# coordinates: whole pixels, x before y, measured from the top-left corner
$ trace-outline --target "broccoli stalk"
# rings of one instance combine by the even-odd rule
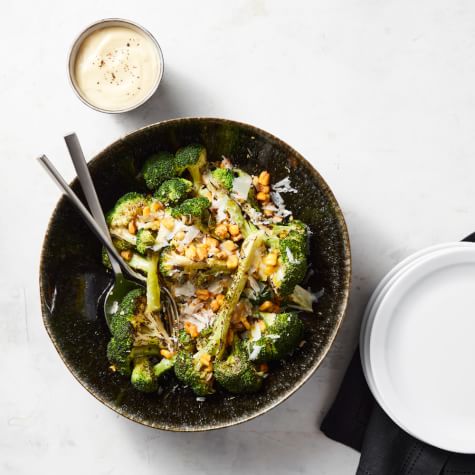
[[[224,360],[215,362],[214,371],[216,380],[223,388],[232,393],[250,393],[258,391],[261,388],[263,379],[261,374],[258,373],[255,367],[250,361],[243,343],[238,337],[235,337],[230,355]]]
[[[226,294],[224,303],[217,315],[209,335],[201,339],[199,350],[193,354],[193,349],[188,346],[179,348],[175,365],[175,373],[178,379],[183,383],[190,386],[196,395],[203,396],[214,393],[212,375],[202,362],[208,357],[212,357],[217,361],[221,360],[224,350],[232,314],[246,284],[250,267],[254,259],[256,251],[263,242],[263,233],[258,231],[245,238],[241,250],[241,258],[237,270],[232,279],[231,284]]]
[[[160,286],[158,276],[158,265],[159,257],[158,253],[149,253],[149,269],[147,275],[146,285],[147,291],[146,293],[147,297],[147,304],[146,311],[150,313],[154,312],[159,311],[161,307],[160,294]],[[167,334],[162,324],[161,324],[164,334]]]

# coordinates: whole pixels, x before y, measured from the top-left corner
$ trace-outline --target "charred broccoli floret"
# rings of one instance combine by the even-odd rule
[[[111,232],[114,236],[114,228],[126,228],[130,221],[134,219],[141,209],[149,204],[149,199],[140,193],[134,192],[129,192],[120,198],[109,213],[107,213],[106,219],[107,223],[111,229]],[[115,237],[120,238],[135,245],[135,239],[130,240],[130,236],[125,235],[124,237],[120,235],[116,235]]]
[[[138,252],[142,254],[146,254],[155,244],[156,236],[152,231],[148,229],[142,228],[137,232],[136,239],[136,247]]]
[[[254,340],[250,338],[247,343],[247,347],[250,359],[257,362],[263,362],[279,360],[284,358],[296,348],[301,340],[303,335],[303,323],[296,312],[287,312],[278,314],[272,313],[260,313],[260,316],[263,320],[266,327],[258,339]]]
[[[206,149],[201,145],[195,144],[180,148],[176,153],[174,163],[176,172],[180,175],[187,170],[191,176],[194,190],[198,192],[202,185],[202,179],[201,172],[207,162],[207,156]]]
[[[192,183],[190,181],[183,178],[173,178],[164,182],[163,182],[155,193],[154,197],[166,205],[174,205],[184,200],[191,191],[193,187]]]
[[[210,201],[204,197],[198,197],[194,198],[191,198],[184,201],[180,204],[171,210],[171,215],[176,218],[182,216],[189,216],[193,218],[203,219],[211,205]]]
[[[250,393],[258,391],[261,388],[263,379],[250,360],[243,343],[238,337],[234,337],[232,349],[228,357],[224,360],[215,362],[214,373],[216,380],[223,388],[232,393]]]
[[[214,183],[219,186],[229,191],[232,191],[234,176],[232,170],[227,168],[217,168],[211,172],[211,176]]]
[[[293,292],[296,285],[300,283],[304,279],[307,269],[308,264],[307,259],[307,227],[298,221],[293,221],[287,226],[276,226],[267,241],[271,248],[277,250],[279,255],[277,269],[270,277],[270,282],[276,294],[280,296],[288,296]]]
[[[151,190],[155,190],[165,181],[175,177],[177,174],[173,155],[167,152],[162,151],[153,155],[146,160],[141,171],[147,187]]]

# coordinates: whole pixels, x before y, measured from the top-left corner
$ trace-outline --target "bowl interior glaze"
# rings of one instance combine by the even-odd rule
[[[40,274],[40,286],[44,324],[59,354],[71,372],[88,391],[107,406],[134,421],[156,428],[178,431],[191,431],[215,429],[240,423],[264,413],[284,400],[302,385],[317,368],[331,346],[344,315],[348,298],[351,273],[350,249],[346,227],[341,211],[332,193],[322,178],[300,154],[272,135],[249,125],[222,119],[191,118],[166,121],[143,128],[113,143],[90,162],[90,169],[103,207],[107,211],[121,195],[128,191],[144,191],[136,176],[144,160],[151,154],[160,150],[176,151],[178,147],[197,141],[207,147],[209,161],[219,160],[223,154],[246,171],[256,173],[265,169],[270,171],[273,183],[287,176],[298,193],[284,193],[283,197],[295,216],[308,224],[312,232],[309,261],[311,272],[308,282],[313,291],[323,291],[313,314],[301,314],[305,324],[305,345],[284,363],[275,363],[262,391],[253,395],[232,396],[219,392],[200,403],[190,390],[179,386],[172,374],[163,382],[161,394],[148,395],[132,390],[128,379],[110,372],[106,354],[109,331],[103,319],[98,317],[96,311],[97,298],[111,278],[101,264],[101,246],[65,198],[59,201],[51,218],[43,246]],[[72,187],[83,198],[76,179]]]

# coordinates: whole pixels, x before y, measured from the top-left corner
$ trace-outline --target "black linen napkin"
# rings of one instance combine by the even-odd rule
[[[362,370],[359,349],[357,349],[345,375],[337,397],[322,423],[321,430],[330,438],[362,452],[356,475],[475,475],[475,455],[464,455],[448,452],[429,445],[414,438],[398,427],[386,414],[376,402],[368,387]],[[475,242],[475,232],[462,241]]]

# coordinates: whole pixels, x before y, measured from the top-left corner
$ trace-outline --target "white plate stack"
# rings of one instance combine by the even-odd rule
[[[363,319],[360,340],[362,365],[369,387],[380,405],[394,422],[411,435],[427,443],[446,450],[463,453],[475,453],[475,244],[464,242],[438,245],[419,252],[407,258],[386,275],[376,288],[367,306]]]

